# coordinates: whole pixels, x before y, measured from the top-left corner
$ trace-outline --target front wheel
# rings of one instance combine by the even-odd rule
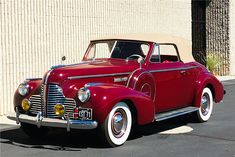
[[[125,143],[129,136],[131,130],[132,122],[132,117],[131,112],[127,104],[123,102],[119,102],[114,106],[109,114],[106,119],[102,126],[102,131],[105,137],[105,141],[111,146],[114,147],[119,146]]]
[[[212,113],[213,105],[213,97],[210,89],[206,87],[207,88],[204,88],[202,93],[200,107],[198,111],[197,112],[197,118],[199,122],[204,122],[208,121]]]

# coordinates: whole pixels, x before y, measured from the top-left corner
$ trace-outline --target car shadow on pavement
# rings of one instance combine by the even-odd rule
[[[69,133],[62,129],[51,129],[48,134],[44,137],[39,139],[33,139],[28,136],[27,136],[19,127],[14,129],[3,131],[1,133],[0,143],[10,144],[13,145],[26,148],[51,149],[50,150],[71,151],[80,151],[80,149],[83,149],[91,147],[94,148],[105,148],[105,146],[101,145],[95,131],[85,131],[87,132],[81,131],[72,130]]]
[[[80,151],[87,148],[109,148],[102,143],[99,137],[99,131],[82,131],[72,130],[68,133],[63,129],[54,129],[50,130],[47,136],[43,138],[39,139],[32,139],[27,136],[20,128],[13,127],[13,129],[6,130],[0,132],[0,143],[4,143],[26,148],[31,148],[46,149],[62,151]],[[160,132],[172,129],[192,123],[194,122],[190,115],[186,115],[174,118],[160,122],[157,122],[142,126],[134,127],[133,132],[127,141],[130,141],[147,136],[155,134],[159,134]],[[164,135],[165,137],[170,136],[168,135]]]
[[[138,126],[134,128],[134,130],[129,139],[130,140],[132,140],[143,137],[143,136],[147,136],[155,134],[161,134],[161,132],[167,131],[173,129],[183,126],[184,126],[190,123],[197,123],[194,113],[190,114],[184,115],[177,117],[166,120],[158,122],[156,122],[142,126]],[[162,134],[162,135],[158,137],[161,138],[167,137],[170,135],[168,134]]]

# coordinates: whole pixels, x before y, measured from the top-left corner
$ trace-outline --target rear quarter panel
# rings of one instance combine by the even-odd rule
[[[212,91],[214,102],[218,103],[218,102],[222,101],[224,94],[224,88],[221,82],[211,73],[203,67],[199,67],[200,70],[197,77],[196,82],[196,87],[194,103],[195,106],[200,107],[200,105],[201,95],[204,88],[207,87]]]

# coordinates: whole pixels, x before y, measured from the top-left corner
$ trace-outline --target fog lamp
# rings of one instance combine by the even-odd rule
[[[59,116],[62,116],[64,113],[65,112],[64,107],[62,104],[56,104],[54,107],[54,113]]]
[[[21,105],[23,109],[23,110],[28,111],[30,107],[30,103],[31,104],[29,100],[27,99],[23,99],[21,103]]]

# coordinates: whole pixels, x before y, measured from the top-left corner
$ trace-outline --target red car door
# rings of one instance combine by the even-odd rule
[[[165,55],[165,53],[160,53],[160,55],[159,60],[153,60],[153,55],[156,59],[156,51],[154,55],[153,54],[148,65],[149,72],[150,71],[151,72],[155,79],[156,85],[156,99],[155,97],[156,112],[162,112],[185,107],[192,104],[194,88],[194,67],[184,63],[179,60],[177,54],[175,55]],[[161,44],[160,46],[160,51],[161,49]],[[163,44],[166,45],[168,44]]]

